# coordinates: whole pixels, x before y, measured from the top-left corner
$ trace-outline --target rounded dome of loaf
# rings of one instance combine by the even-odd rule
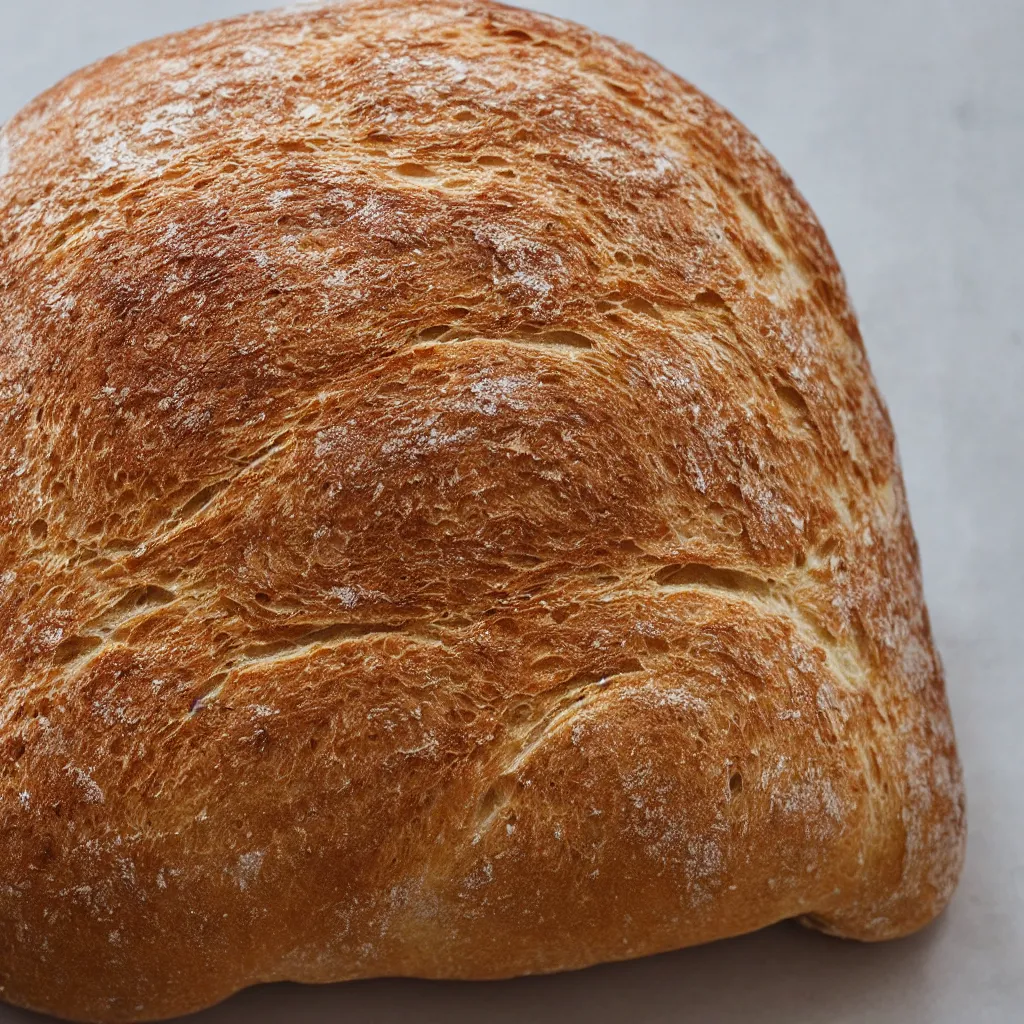
[[[558,969],[687,945],[801,915],[836,933],[870,939],[903,934],[930,920],[949,898],[963,853],[961,780],[890,425],[874,385],[837,263],[809,207],[751,133],[698,90],[632,49],[565,22],[476,0],[361,0],[243,17],[144,44],[73,75],[14,117],[0,138],[0,752],[0,986],[17,1003],[110,1021],[185,1012],[261,979],[320,981],[381,974],[479,978]]]

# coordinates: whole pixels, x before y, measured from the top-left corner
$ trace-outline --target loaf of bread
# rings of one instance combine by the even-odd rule
[[[204,1007],[247,985],[279,979],[320,982],[384,975],[484,979],[573,968],[706,942],[795,917],[835,935],[871,941],[904,935],[931,920],[948,901],[961,865],[965,828],[961,774],[891,430],[832,251],[805,201],[754,137],[702,93],[634,50],[564,22],[478,0],[360,0],[239,18],[142,45],[71,76],[11,120],[0,144],[0,992],[16,1004],[90,1022],[156,1019]]]

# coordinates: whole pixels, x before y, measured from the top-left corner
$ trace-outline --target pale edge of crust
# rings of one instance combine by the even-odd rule
[[[942,910],[957,880],[965,842],[962,782],[890,425],[873,383],[839,269],[819,225],[786,176],[746,129],[694,88],[629,48],[562,21],[481,2],[369,0],[239,18],[142,45],[73,75],[18,114],[0,134],[0,995],[16,1003],[82,1020],[125,1020],[182,1014],[264,979],[323,981],[378,975],[485,978],[565,969],[703,942],[796,916],[834,934],[869,940],[908,934]]]

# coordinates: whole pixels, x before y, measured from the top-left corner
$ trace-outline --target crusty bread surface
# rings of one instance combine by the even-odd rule
[[[750,132],[700,92],[636,51],[569,23],[479,0],[357,0],[238,18],[144,44],[73,75],[18,113],[0,137],[0,996],[66,1018],[112,1022],[166,1017],[206,1006],[249,984],[280,979],[319,982],[383,975],[481,979],[562,970],[701,943],[797,916],[833,934],[871,941],[901,936],[929,922],[949,900],[962,860],[965,825],[961,775],[893,439],[834,256],[808,205]]]

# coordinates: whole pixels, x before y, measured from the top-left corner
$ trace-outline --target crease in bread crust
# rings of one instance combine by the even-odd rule
[[[832,934],[869,941],[905,935],[936,917],[951,896],[963,860],[963,783],[889,419],[874,384],[841,273],[821,228],[788,177],[750,133],[695,88],[628,47],[559,20],[478,0],[354,0],[242,17],[146,43],[71,75],[0,129],[0,997],[81,1021],[157,1020],[209,1005],[250,984],[278,979],[319,982],[383,975],[481,979],[568,969],[705,942],[794,917]]]

